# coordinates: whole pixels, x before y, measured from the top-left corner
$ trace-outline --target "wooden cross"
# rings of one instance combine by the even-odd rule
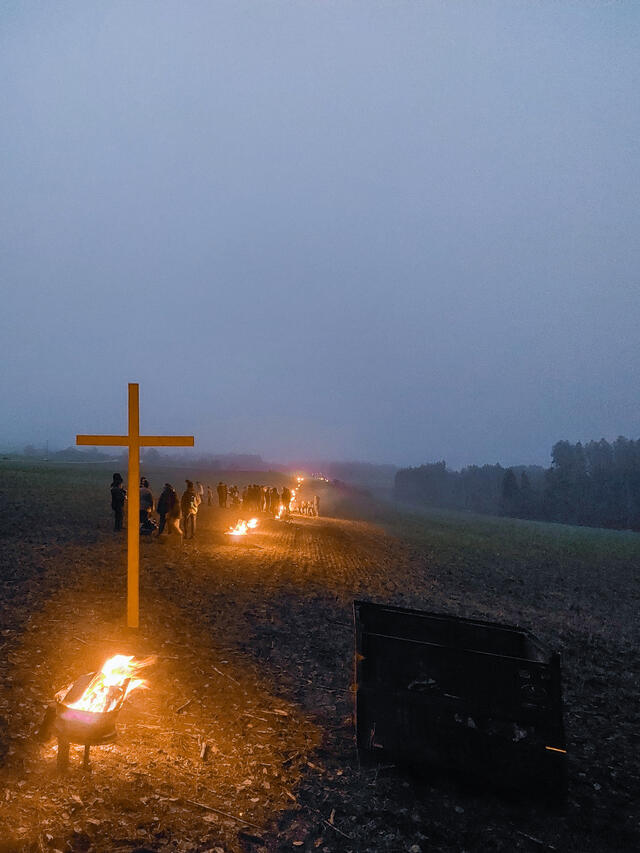
[[[127,522],[128,566],[127,601],[127,622],[129,627],[137,628],[139,624],[139,575],[140,479],[140,448],[151,446],[194,446],[194,436],[141,436],[139,428],[139,383],[128,383],[128,435],[76,435],[76,445],[105,446],[128,446],[128,505]]]

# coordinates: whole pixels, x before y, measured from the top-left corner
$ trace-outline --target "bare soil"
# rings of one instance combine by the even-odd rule
[[[456,551],[454,529],[448,539],[428,518],[403,527],[396,516],[390,528],[358,520],[293,518],[289,523],[265,518],[246,542],[231,541],[222,533],[239,515],[234,511],[201,506],[196,538],[183,544],[173,537],[141,541],[141,627],[136,633],[124,628],[126,577],[125,534],[112,533],[107,497],[96,500],[95,480],[14,468],[0,471],[0,852],[13,851],[363,851],[615,851],[639,849],[638,770],[637,564],[618,559],[607,576],[577,573],[575,560],[537,573],[533,584],[525,562],[484,559],[493,536],[489,527],[476,548],[466,539]],[[448,778],[417,779],[401,768],[360,768],[354,746],[352,602],[356,597],[523,623],[563,651],[570,775],[569,799],[562,809],[474,790]],[[45,707],[56,691],[118,652],[159,658],[148,674],[151,689],[131,694],[120,715],[116,743],[92,748],[92,771],[83,771],[79,746],[66,776],[56,772],[56,742],[43,745],[33,739]]]

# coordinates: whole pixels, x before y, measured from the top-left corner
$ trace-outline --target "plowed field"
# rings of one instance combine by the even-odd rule
[[[123,628],[126,584],[124,534],[113,534],[106,498],[95,501],[95,476],[14,469],[1,471],[0,726],[0,851],[82,850],[235,851],[251,850],[394,851],[630,850],[637,848],[637,773],[633,757],[638,691],[635,655],[638,545],[632,545],[632,560],[617,558],[607,580],[580,579],[575,556],[568,555],[561,573],[550,558],[500,560],[500,535],[487,528],[476,549],[437,521],[414,519],[404,529],[395,516],[391,527],[338,518],[275,520],[262,516],[258,530],[241,542],[223,534],[239,513],[201,506],[196,539],[181,544],[175,536],[141,541],[141,627],[137,633]],[[453,779],[416,780],[399,768],[360,768],[353,740],[353,599],[360,598],[523,622],[566,652],[567,726],[571,748],[569,801],[563,811],[461,788]],[[79,747],[65,777],[56,772],[56,743],[40,744],[32,737],[54,692],[116,652],[159,656],[149,673],[150,689],[131,694],[120,715],[116,743],[92,748],[92,772],[82,771]],[[584,613],[583,590],[595,608]]]

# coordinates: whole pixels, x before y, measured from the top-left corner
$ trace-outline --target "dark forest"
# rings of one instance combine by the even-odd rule
[[[640,442],[619,436],[612,444],[604,439],[583,444],[559,441],[552,448],[552,465],[547,469],[537,466],[520,466],[505,468],[500,465],[469,466],[459,471],[448,470],[444,461],[398,470],[395,479],[395,498],[400,501],[436,507],[460,509],[483,513],[606,528],[640,530]]]

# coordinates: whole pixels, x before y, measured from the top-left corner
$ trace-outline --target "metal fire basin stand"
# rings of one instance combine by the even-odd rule
[[[561,799],[566,791],[566,746],[563,722],[559,656],[528,632],[514,626],[357,601],[354,605],[355,632],[356,738],[360,759],[401,762],[453,771],[471,781],[498,788],[533,793],[549,799]]]
[[[90,746],[111,743],[117,739],[116,720],[125,698],[129,680],[125,680],[122,685],[113,688],[116,703],[111,710],[104,712],[93,712],[67,707],[79,699],[90,684],[97,673],[92,672],[78,678],[62,698],[56,697],[55,703],[48,708],[38,734],[39,740],[46,741],[54,734],[58,740],[57,763],[58,770],[65,772],[69,763],[69,752],[71,743],[84,745],[83,765],[86,770],[90,768]]]

